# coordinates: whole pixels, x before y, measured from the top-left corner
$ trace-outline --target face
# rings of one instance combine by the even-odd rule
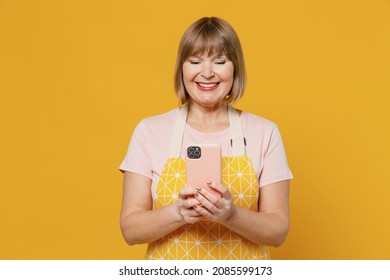
[[[183,79],[185,87],[190,97],[191,101],[206,107],[215,107],[221,104],[222,102],[231,90],[233,84],[234,74],[234,65],[225,55],[219,56],[214,56],[203,55],[199,56],[190,56],[183,64]]]

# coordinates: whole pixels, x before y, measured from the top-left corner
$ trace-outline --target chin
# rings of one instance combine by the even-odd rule
[[[222,105],[223,102],[221,101],[205,101],[203,102],[198,102],[201,106],[209,108],[217,107],[221,105]]]

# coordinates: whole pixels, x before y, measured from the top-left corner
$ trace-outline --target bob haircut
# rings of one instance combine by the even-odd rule
[[[191,56],[207,54],[210,56],[215,55],[225,55],[234,64],[234,73],[232,89],[225,99],[226,104],[234,103],[242,97],[246,86],[246,72],[243,54],[239,39],[235,31],[229,23],[222,19],[215,17],[204,17],[191,24],[185,32],[180,42],[178,50],[174,76],[174,80],[175,90],[181,104],[185,104],[188,100],[189,96],[185,88],[183,80],[183,63]]]

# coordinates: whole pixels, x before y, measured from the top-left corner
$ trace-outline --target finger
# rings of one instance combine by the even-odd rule
[[[211,201],[204,196],[204,195],[197,192],[194,193],[196,199],[198,200],[201,205],[207,209],[207,210],[213,214],[219,213],[218,212],[219,210],[217,206]]]
[[[218,207],[220,204],[220,198],[215,195],[207,190],[203,188],[197,187],[195,192],[194,195],[197,193],[199,193],[214,205]],[[197,196],[196,198],[199,200],[199,199]]]
[[[190,223],[192,224],[201,220],[202,219],[202,215],[192,208],[191,210],[187,209],[183,210],[183,218],[186,223]]]
[[[194,206],[199,204],[199,202],[196,198],[192,197],[194,198],[190,198],[186,199],[183,203],[183,206],[188,209],[193,208]]]
[[[222,197],[225,197],[228,193],[229,195],[229,190],[224,186],[220,184],[216,184],[215,182],[208,181],[206,182],[209,187],[219,192],[220,194],[221,192]]]
[[[183,200],[187,199],[187,196],[180,192],[179,193],[179,198]]]
[[[194,207],[194,211],[195,209],[200,215],[209,219],[212,220],[214,216],[213,215],[213,214],[208,211],[207,208],[203,207],[199,205],[198,205]]]
[[[191,187],[186,185],[185,187],[184,185],[184,187],[180,189],[180,192],[184,195],[188,196],[193,194],[194,190],[194,187]]]
[[[193,217],[198,217],[201,215],[195,210],[196,209],[194,208],[198,206],[194,206],[193,208],[189,209],[183,209],[182,212],[183,216],[184,216],[188,218]]]
[[[181,188],[179,192],[179,198],[183,199],[187,199],[189,196],[193,196],[194,188],[188,186],[184,186],[186,187]]]
[[[194,209],[196,208],[200,208],[198,207],[202,208],[201,206],[195,205],[194,208],[193,207],[190,211],[190,216],[195,218],[203,216],[199,213],[199,212]]]

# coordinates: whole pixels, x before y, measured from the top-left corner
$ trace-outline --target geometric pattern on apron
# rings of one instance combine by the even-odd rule
[[[241,236],[218,223],[206,220],[192,224],[187,224],[179,228],[156,241],[149,243],[146,255],[147,259],[197,260],[208,259],[212,260],[235,259],[239,260],[250,259],[269,259],[270,255],[267,247],[256,244]],[[254,211],[258,211],[258,203],[259,191],[254,169],[249,157],[245,155],[240,156],[228,157],[222,157],[222,185],[226,186],[232,194],[234,198],[234,204]],[[177,201],[179,190],[186,185],[186,167],[185,160],[181,158],[169,158],[166,163],[160,177],[156,191],[157,195],[153,202],[153,208],[156,210]]]

